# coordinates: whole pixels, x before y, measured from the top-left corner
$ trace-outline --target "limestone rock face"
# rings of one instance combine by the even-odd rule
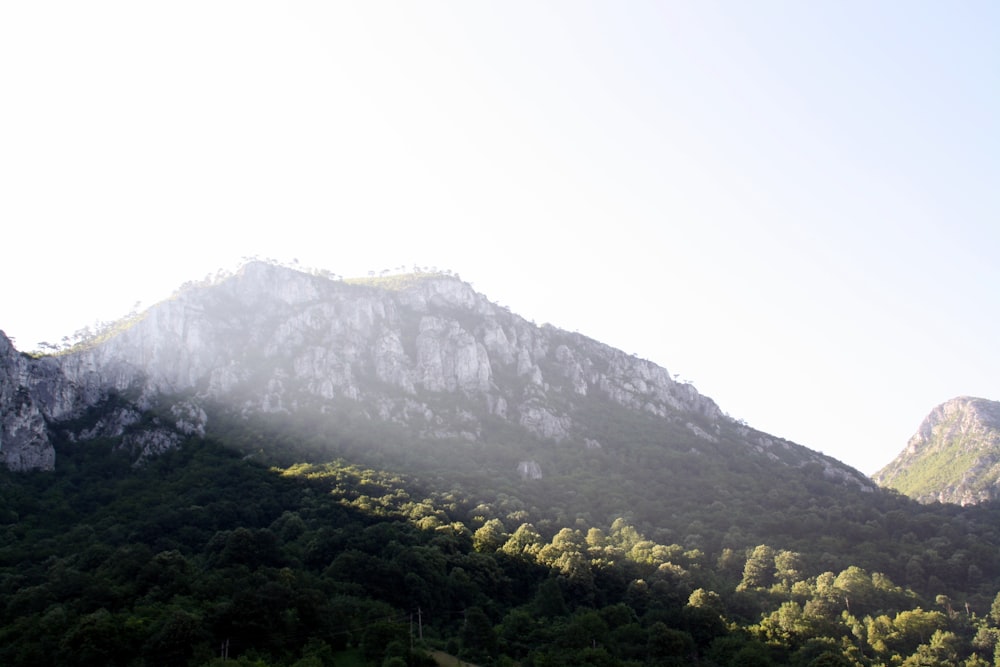
[[[110,402],[118,405],[88,429],[68,436],[82,443],[94,437],[118,437],[139,461],[175,445],[186,436],[206,433],[208,405],[223,406],[239,415],[321,413],[342,408],[408,429],[419,438],[479,441],[500,422],[538,442],[594,449],[602,444],[585,418],[584,401],[678,424],[706,443],[719,443],[725,431],[751,452],[794,466],[805,465],[812,455],[788,455],[790,444],[765,450],[753,441],[761,435],[728,419],[711,399],[700,394],[692,385],[675,381],[666,369],[586,337],[547,325],[538,326],[495,304],[456,277],[429,273],[346,282],[261,262],[251,262],[235,274],[211,283],[187,286],[112,333],[58,355],[32,360],[22,357],[6,342],[2,355],[3,461],[20,470],[53,465],[45,427],[61,429],[89,407]],[[138,433],[141,414],[155,407],[158,421],[149,433]],[[844,466],[853,483],[866,484],[867,480]]]
[[[132,391],[148,400],[160,394],[192,393],[203,398],[228,399],[239,395],[247,410],[294,411],[298,405],[315,400],[382,400],[382,412],[399,419],[413,413],[411,397],[419,392],[457,394],[517,423],[540,437],[564,440],[573,435],[573,420],[548,400],[553,394],[601,395],[625,407],[664,416],[679,409],[712,418],[722,417],[716,404],[689,386],[673,381],[666,370],[586,338],[550,327],[537,327],[490,302],[461,280],[445,276],[419,276],[397,289],[335,281],[263,263],[253,263],[219,285],[190,289],[148,310],[139,322],[100,344],[50,360],[70,382],[69,394],[46,402],[55,417],[72,414],[75,406],[92,403],[110,389]],[[398,390],[398,398],[383,399],[386,387]]]
[[[429,391],[449,391],[488,392],[490,388],[490,363],[485,345],[479,342],[456,321],[434,316],[423,316],[420,321],[420,332],[416,339],[417,358],[415,371],[419,384]]]
[[[881,485],[895,489],[922,502],[944,502],[965,505],[1000,499],[1000,402],[975,397],[958,397],[939,405],[926,417],[899,456],[873,477]]]
[[[542,479],[543,475],[540,467],[538,463],[534,461],[523,461],[518,463],[518,472],[522,479],[527,480],[533,480]]]
[[[54,467],[55,453],[50,442],[43,415],[31,394],[29,383],[29,360],[21,356],[13,347],[7,336],[0,332],[0,461],[10,469],[19,471],[37,469],[50,470]]]

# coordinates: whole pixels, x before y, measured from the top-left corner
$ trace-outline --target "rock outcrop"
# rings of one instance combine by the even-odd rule
[[[420,394],[457,394],[519,424],[540,437],[564,440],[573,435],[572,418],[551,406],[553,394],[601,395],[625,407],[666,416],[679,409],[718,419],[722,413],[715,404],[688,385],[675,382],[664,369],[581,336],[548,327],[537,327],[493,304],[457,278],[437,275],[411,276],[398,287],[331,280],[264,263],[251,263],[230,279],[213,286],[190,289],[150,309],[139,322],[99,344],[52,359],[73,389],[46,406],[55,418],[72,412],[72,406],[94,402],[108,389],[133,392],[147,400],[158,394],[192,394],[206,399],[240,399],[246,411],[292,411],[311,401],[383,399],[382,414],[405,422]]]
[[[543,475],[540,467],[538,463],[534,461],[523,461],[518,463],[517,470],[523,480],[535,480],[542,479]]]
[[[33,398],[29,382],[29,372],[30,360],[16,351],[7,336],[0,331],[0,461],[10,469],[19,471],[36,469],[49,470],[53,468],[55,459],[54,451],[50,443],[44,416]]]
[[[583,426],[578,417],[582,400],[605,402],[636,413],[680,424],[707,442],[718,442],[720,432],[750,431],[728,419],[714,402],[689,384],[675,381],[666,369],[585,337],[546,325],[540,327],[495,304],[455,276],[422,274],[345,282],[261,262],[251,262],[231,276],[211,284],[188,286],[113,333],[57,355],[35,360],[22,359],[8,344],[4,390],[4,438],[18,445],[5,460],[18,469],[51,466],[51,453],[45,458],[44,422],[58,425],[112,396],[128,396],[128,406],[102,426],[71,437],[120,437],[139,459],[178,443],[185,433],[202,432],[207,418],[201,406],[221,403],[242,414],[316,412],[347,403],[376,419],[398,424],[425,438],[482,439],[485,420],[501,420],[536,439],[600,449],[601,440]],[[130,431],[127,410],[138,413],[157,406],[162,434],[141,436]],[[766,454],[791,466],[825,458],[798,446],[793,457],[787,444]],[[759,433],[741,440],[749,453],[763,452],[753,441]],[[867,479],[842,465],[853,484],[866,485]],[[181,404],[183,416],[162,417]]]

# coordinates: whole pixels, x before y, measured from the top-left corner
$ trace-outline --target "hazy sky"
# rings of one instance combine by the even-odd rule
[[[181,284],[256,255],[320,267],[348,276],[415,264],[454,270],[488,297],[529,318],[577,331],[664,365],[755,427],[825,452],[870,473],[890,462],[934,405],[961,394],[1000,400],[1000,5],[990,1],[517,2],[240,2],[5,2],[0,10],[0,326],[22,350],[163,299]]]

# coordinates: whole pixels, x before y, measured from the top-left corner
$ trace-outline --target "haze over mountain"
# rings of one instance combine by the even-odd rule
[[[968,505],[1000,498],[1000,402],[975,397],[958,397],[941,404],[931,411],[900,455],[873,477],[877,483],[899,491],[922,502],[944,502]]]
[[[597,412],[615,408],[660,425],[666,447],[679,427],[693,457],[705,448],[795,468],[816,464],[828,478],[870,489],[866,477],[829,457],[753,429],[726,416],[712,400],[658,366],[580,335],[531,323],[488,300],[458,278],[442,274],[415,274],[348,282],[262,262],[250,262],[235,274],[210,283],[187,286],[171,298],[60,354],[32,360],[17,354],[4,338],[2,371],[3,459],[13,469],[52,468],[54,458],[45,421],[58,431],[89,408],[110,403],[116,406],[97,424],[71,435],[82,442],[100,436],[124,436],[123,444],[140,459],[176,445],[184,436],[213,429],[209,412],[249,417],[296,414],[303,420],[331,421],[347,412],[371,422],[398,426],[410,437],[428,441],[483,443],[510,452],[511,470],[528,461],[535,474],[545,474],[534,459],[551,446],[588,450],[620,445],[620,437],[594,421]],[[142,414],[157,409],[160,416],[151,424]]]
[[[6,2],[0,12],[0,220],[4,221],[0,285],[0,548],[0,665],[7,667],[332,667],[431,667],[431,648],[480,666],[983,667],[1000,663],[1000,503],[924,503],[874,484],[815,449],[871,474],[896,455],[928,408],[949,395],[1000,396],[1000,318],[993,304],[1000,279],[1000,122],[996,75],[1000,3],[666,2],[248,2]],[[361,276],[418,263],[460,271],[474,286],[440,275],[349,282],[251,267],[234,277],[214,273],[252,256]],[[185,279],[214,276],[160,304]],[[107,326],[137,302],[158,305]]]
[[[0,20],[0,81],[11,103],[0,107],[0,211],[8,254],[0,265],[0,321],[23,352],[100,320],[117,319],[138,301],[155,304],[182,282],[258,254],[359,275],[416,262],[457,270],[484,293],[531,319],[551,322],[667,366],[754,426],[830,454],[869,474],[891,461],[930,406],[951,395],[1000,396],[997,313],[989,307],[1000,275],[992,250],[999,246],[1000,100],[992,86],[1000,5],[994,2],[857,4],[644,2],[628,6],[587,0],[556,6],[497,2],[260,4],[183,2],[130,8],[55,0],[54,4],[18,3]]]
[[[0,457],[0,543],[0,662],[20,666],[176,664],[203,667],[225,664],[312,667],[361,660],[366,664],[429,664],[432,648],[488,665],[515,659],[553,665],[851,665],[950,664],[981,667],[1000,639],[1000,536],[995,506],[922,505],[884,488],[837,460],[732,419],[714,402],[661,367],[577,333],[532,323],[496,304],[454,275],[426,272],[352,280],[253,261],[234,273],[186,285],[171,298],[46,356],[21,353],[0,335]],[[410,630],[411,611],[427,629],[426,638]]]

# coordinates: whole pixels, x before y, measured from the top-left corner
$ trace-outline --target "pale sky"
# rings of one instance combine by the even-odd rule
[[[733,416],[872,473],[895,457],[932,407],[959,394],[1000,399],[1000,2],[899,1],[477,2],[1,2],[0,11],[0,326],[23,351],[167,297],[179,285],[257,254],[352,276],[412,264],[454,270],[484,294],[525,317],[579,332],[651,360],[690,381]]]

